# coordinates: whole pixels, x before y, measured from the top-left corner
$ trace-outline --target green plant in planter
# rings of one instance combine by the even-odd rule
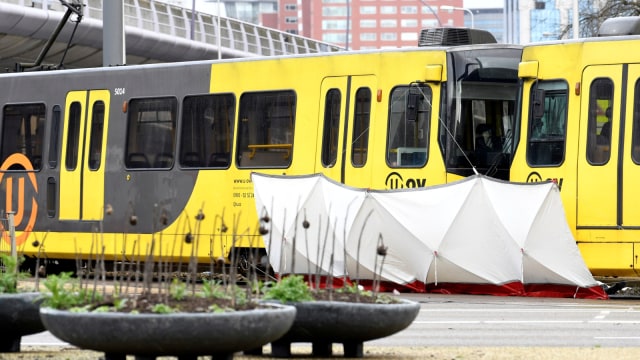
[[[84,311],[89,304],[101,298],[100,294],[81,288],[77,282],[72,279],[72,273],[68,272],[64,272],[57,275],[49,275],[44,282],[44,286],[48,290],[48,294],[44,295],[43,306],[49,307],[60,310]]]
[[[279,281],[275,283],[271,283],[270,286],[265,289],[263,299],[268,300],[278,300],[284,303],[293,302],[313,301],[314,299],[313,295],[307,284],[301,275],[291,275],[283,278]]]
[[[224,298],[229,296],[225,290],[223,286],[221,286],[218,282],[214,281],[204,281],[202,287],[202,296],[206,298]]]
[[[4,265],[4,272],[0,272],[0,293],[18,293],[18,282],[29,277],[28,273],[19,272],[18,270],[23,258],[15,258],[9,255],[10,254],[0,253],[0,260]]]
[[[169,288],[171,297],[176,300],[183,300],[187,295],[187,287],[185,283],[177,279],[173,279]]]
[[[153,307],[153,313],[160,314],[169,314],[175,312],[175,310],[171,307],[165,304],[161,303],[157,304],[156,303]]]
[[[357,295],[356,299],[360,302],[368,303],[385,304],[395,304],[401,302],[396,298],[387,294],[377,293],[373,291],[369,290],[362,290],[357,283],[354,283],[350,285],[345,285],[341,287],[335,289],[335,294],[346,294]]]

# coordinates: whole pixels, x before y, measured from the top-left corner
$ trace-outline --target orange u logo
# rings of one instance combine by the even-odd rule
[[[17,164],[22,166],[27,172],[28,179],[33,187],[35,193],[31,201],[31,208],[28,219],[24,227],[20,226],[24,219],[26,206],[25,201],[25,181],[24,177],[17,178],[17,191],[18,203],[15,211],[14,222],[15,226],[23,229],[21,234],[16,236],[16,246],[22,245],[27,239],[34,226],[37,217],[38,205],[35,196],[38,192],[37,182],[33,167],[29,159],[24,155],[20,153],[14,153],[5,160],[0,167],[0,171],[6,171],[13,165]],[[5,210],[7,213],[14,212],[13,204],[14,178],[9,175],[6,180],[6,193]],[[4,226],[0,223],[0,228],[3,232],[3,237],[6,243],[10,243],[9,232],[5,231]],[[0,172],[0,184],[4,179],[5,172]]]

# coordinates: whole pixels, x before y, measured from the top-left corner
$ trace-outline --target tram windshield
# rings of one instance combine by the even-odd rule
[[[452,50],[448,59],[449,71],[445,85],[446,103],[441,114],[440,143],[449,173],[464,176],[474,175],[474,170],[479,173],[502,179],[508,179],[510,165],[516,142],[517,126],[514,122],[519,93],[518,65],[521,57],[522,49],[516,46],[504,46],[470,49]]]

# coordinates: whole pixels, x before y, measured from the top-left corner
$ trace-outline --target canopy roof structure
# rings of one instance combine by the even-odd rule
[[[126,65],[205,60],[333,52],[344,50],[332,44],[226,17],[199,12],[162,1],[150,0],[123,0],[124,41]],[[0,72],[12,71],[18,63],[29,63],[44,55],[43,63],[68,69],[98,67],[104,66],[103,51],[105,47],[103,30],[104,0],[81,1],[83,15],[81,21],[75,16],[70,17],[55,40],[48,44],[65,14],[65,7],[57,0],[40,1],[22,0],[0,0]],[[46,55],[41,51],[49,44],[50,48]]]

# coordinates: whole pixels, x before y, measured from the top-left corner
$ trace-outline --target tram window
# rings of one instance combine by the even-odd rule
[[[183,102],[183,108],[180,153],[180,165],[185,168],[198,168],[202,167],[223,168],[228,168],[230,164],[235,114],[235,97],[231,94],[219,94],[215,95],[203,95],[186,97]]]
[[[89,149],[88,166],[90,170],[95,170],[100,169],[102,152],[103,135],[105,108],[105,104],[101,100],[94,103],[92,111],[91,130]]]
[[[640,164],[640,79],[638,79],[635,84],[634,94],[634,107],[633,118],[632,141],[632,159],[636,164]]]
[[[323,139],[321,159],[323,167],[332,167],[336,164],[339,142],[338,144],[341,103],[341,93],[339,89],[331,89],[327,92],[325,100],[324,117]]]
[[[128,128],[126,140],[126,151],[125,164],[127,168],[169,168],[173,165],[177,106],[176,98],[161,98],[130,99],[128,110]]]
[[[445,157],[448,171],[458,175],[467,176],[471,175],[475,172],[472,167],[478,168],[480,173],[501,179],[507,179],[510,163],[515,146],[514,118],[516,105],[518,88],[516,83],[503,83],[468,81],[457,81],[453,89],[445,89],[452,98],[447,101],[449,105],[441,118],[445,126],[439,126],[439,134],[441,150],[445,152]]]
[[[268,92],[244,93],[240,99],[239,111],[238,140],[236,155],[237,166],[242,168],[267,167],[281,168],[290,166],[292,160],[295,123],[296,103],[296,94],[292,91],[274,91]]]
[[[429,125],[429,120],[431,109],[431,101],[432,93],[429,86],[400,86],[393,89],[390,97],[386,160],[387,164],[392,167],[421,167],[425,165],[427,160]]]
[[[555,80],[553,81],[539,81],[532,85],[530,101],[527,149],[527,161],[530,166],[557,166],[563,162],[565,155],[567,115],[568,84],[564,81]],[[543,105],[543,110],[540,114],[539,106]]]
[[[70,105],[67,134],[67,143],[65,161],[65,166],[67,170],[75,170],[77,166],[79,137],[81,117],[82,110],[80,102],[74,102]]]
[[[46,195],[46,201],[47,217],[51,218],[55,217],[56,213],[57,205],[57,184],[55,178],[51,177],[47,178]]]
[[[21,104],[19,105],[8,105],[4,107],[3,112],[1,157],[3,162],[10,156],[16,153],[22,154],[28,158],[34,170],[40,170],[42,165],[43,144],[45,125],[45,104]],[[15,164],[8,169],[12,170],[27,170],[21,165]]]
[[[354,111],[353,130],[351,146],[352,148],[351,155],[351,159],[353,166],[358,167],[364,166],[367,160],[370,121],[371,101],[371,90],[368,88],[359,88],[356,93],[355,100]]]
[[[51,129],[49,143],[49,152],[48,159],[49,167],[53,169],[56,168],[58,160],[58,145],[59,138],[61,110],[59,105],[54,105],[52,112],[52,116]]]
[[[610,157],[611,139],[611,124],[612,120],[611,115],[613,102],[614,88],[612,80],[607,78],[598,78],[591,83],[589,97],[589,106],[586,144],[587,148],[586,154],[588,162],[594,165],[602,165],[607,163]]]

